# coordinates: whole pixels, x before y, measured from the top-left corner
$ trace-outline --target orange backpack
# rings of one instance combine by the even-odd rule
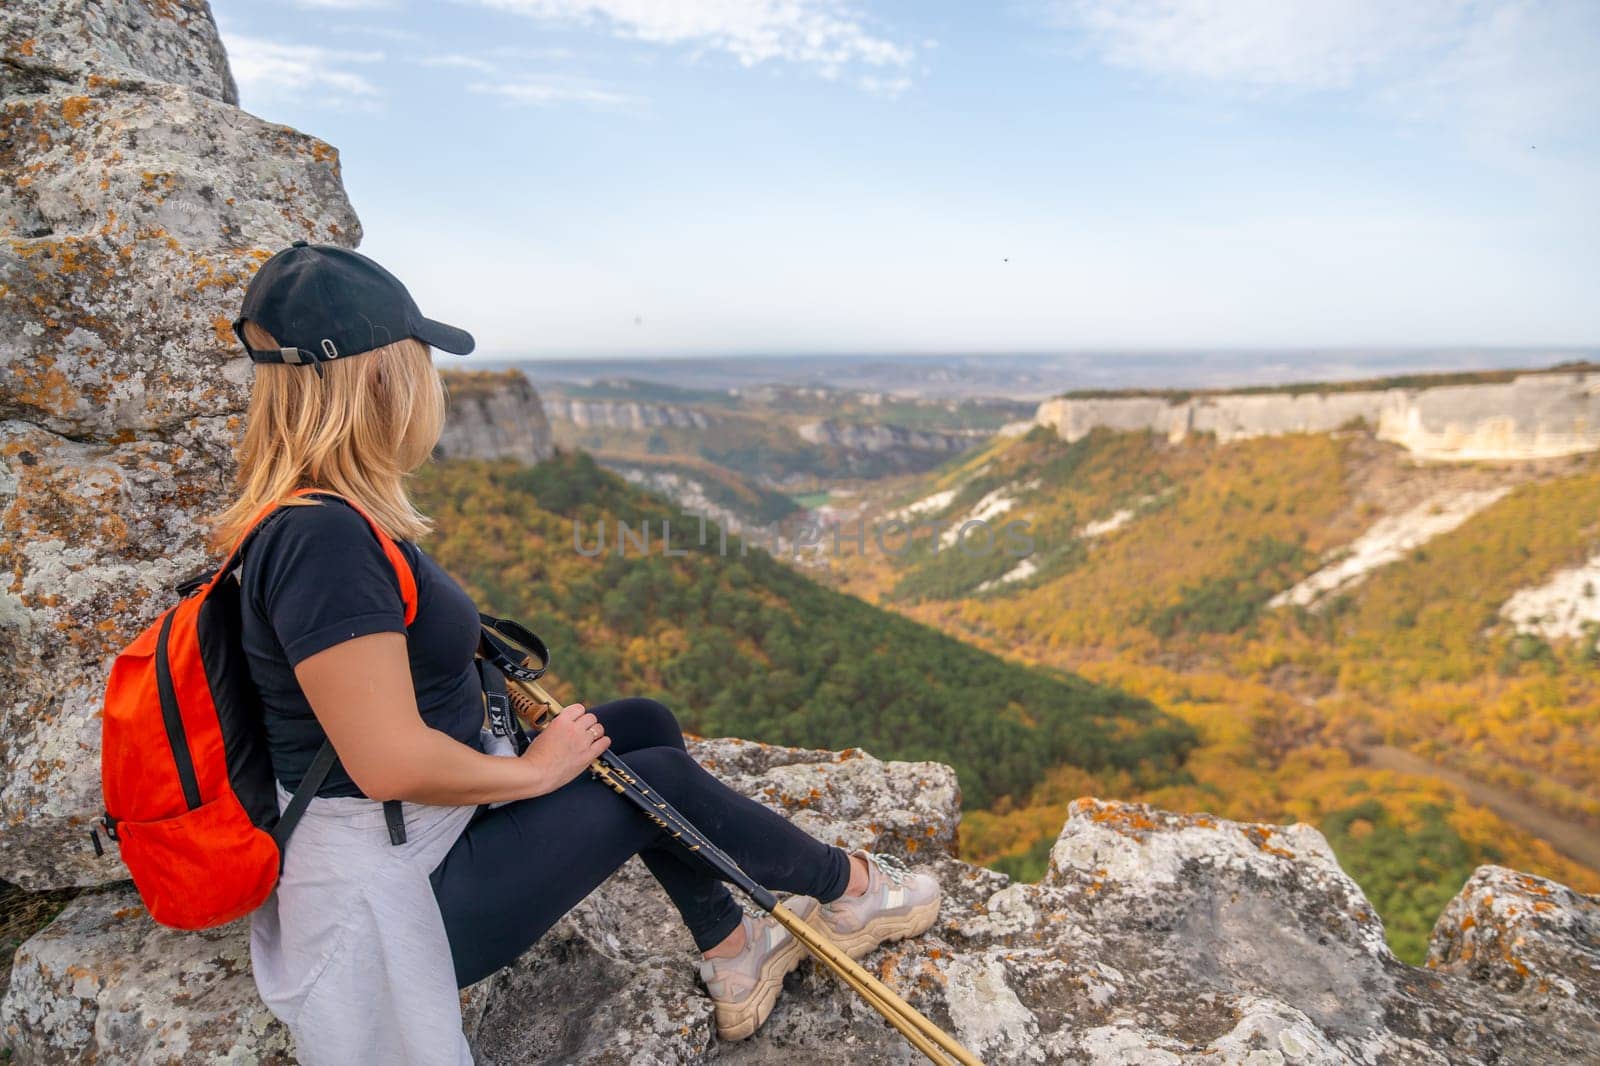
[[[104,829],[114,841],[152,918],[179,929],[204,929],[230,922],[261,905],[276,885],[288,836],[337,757],[326,742],[280,819],[260,703],[248,671],[241,638],[240,568],[243,549],[277,505],[260,512],[209,580],[202,574],[178,587],[184,598],[157,618],[115,658],[105,693],[102,740],[102,785],[105,802]],[[398,577],[409,627],[417,611],[416,581],[402,552],[365,511],[337,493],[303,488],[292,495],[321,494],[345,499],[368,521]],[[91,836],[97,853],[102,850],[97,832]]]

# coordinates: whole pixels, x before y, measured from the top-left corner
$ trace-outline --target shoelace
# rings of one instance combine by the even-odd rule
[[[884,874],[896,886],[902,885],[906,876],[910,873],[909,868],[899,859],[892,855],[868,852],[868,857]]]

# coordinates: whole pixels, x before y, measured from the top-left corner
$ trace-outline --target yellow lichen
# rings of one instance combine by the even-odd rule
[[[65,98],[62,103],[62,115],[68,125],[78,129],[82,124],[84,115],[94,105],[88,96],[77,95]]]

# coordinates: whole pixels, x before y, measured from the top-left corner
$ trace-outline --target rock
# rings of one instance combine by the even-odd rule
[[[800,425],[796,431],[801,438],[812,444],[828,445],[868,454],[925,452],[943,457],[973,448],[987,440],[988,434],[980,432],[956,433],[920,430],[882,423],[857,423],[824,420]]]
[[[86,3],[82,0],[34,0],[28,3],[11,2],[0,15],[0,96],[31,91],[50,81],[88,81],[92,78],[123,83],[134,91],[154,82],[174,83],[228,104],[237,104],[237,91],[207,0],[163,0],[159,3],[101,2]]]
[[[948,432],[921,430],[883,423],[859,423],[825,419],[799,424],[794,431],[801,440],[830,454],[830,466],[851,476],[878,477],[890,474],[929,470],[952,456],[985,443],[990,434],[984,431]]]
[[[665,464],[639,462],[613,455],[605,457],[601,465],[648,491],[668,498],[689,515],[705,518],[729,532],[767,525],[749,508],[736,505],[723,506],[717,499],[730,497],[732,493],[716,493],[717,482],[710,477],[696,477],[692,472]],[[761,491],[751,487],[752,494]]]
[[[1061,1044],[1062,1061],[1084,1057],[1107,1062],[1132,1049],[1127,1061],[1391,1062],[1462,1063],[1585,1061],[1600,1053],[1592,1006],[1582,1019],[1550,1017],[1551,996],[1516,1001],[1480,978],[1411,968],[1397,961],[1384,944],[1381,923],[1355,884],[1341,871],[1321,834],[1307,826],[1242,825],[1198,815],[1175,815],[1139,805],[1079,800],[1052,851],[1050,869],[1040,886],[1015,886],[1007,916],[1022,910],[1032,922],[1007,917],[1004,938],[1016,944],[1029,924],[1055,943],[1048,953],[1061,959],[1094,958],[1094,970],[1116,975],[1086,993],[1111,1015],[1099,1019],[1086,1008],[1073,1019],[1074,1036]],[[1552,972],[1577,973],[1590,964],[1583,951],[1556,949],[1549,954]],[[1571,919],[1594,908],[1570,891],[1560,902]],[[1142,1017],[1165,1020],[1133,1038],[1129,1024]],[[1471,884],[1445,913],[1461,908],[1474,891]],[[1053,927],[1037,916],[1063,914]]]
[[[961,801],[954,774],[936,763],[884,763],[860,751],[822,752],[725,739],[691,742],[692,754],[720,777],[826,839],[895,853],[939,878],[946,892],[939,920],[926,936],[880,947],[863,964],[988,1063],[1216,1064],[1573,1063],[1600,1059],[1599,900],[1495,866],[1480,869],[1440,919],[1427,969],[1405,966],[1384,945],[1381,922],[1314,828],[1243,824],[1091,799],[1073,804],[1040,884],[1020,884],[952,857]],[[663,893],[635,859],[558,923],[519,962],[464,993],[464,1024],[483,1063],[791,1065],[798,1062],[916,1063],[922,1061],[874,1012],[813,961],[801,964],[763,1030],[746,1042],[721,1044],[696,972],[693,945]],[[150,924],[128,887],[86,893],[19,952],[0,1021],[18,1063],[117,1058],[159,1062],[207,1058],[279,1060],[292,1054],[284,1030],[264,1012],[243,969],[244,922],[206,934],[177,934]]]
[[[498,372],[447,370],[442,372],[449,399],[447,423],[434,453],[436,458],[514,459],[529,466],[549,458],[553,451],[550,427],[538,394],[521,370]]]
[[[1034,422],[1054,428],[1064,440],[1076,441],[1098,426],[1121,431],[1149,430],[1176,441],[1194,432],[1214,432],[1220,441],[1303,432],[1332,432],[1352,426],[1369,427],[1379,439],[1396,443],[1420,459],[1440,461],[1528,460],[1579,454],[1600,448],[1600,374],[1586,371],[1527,372],[1465,384],[1435,384],[1412,388],[1269,390],[1239,394],[1208,390],[1194,393],[1156,392],[1145,395],[1070,395],[1045,401],[1038,407]]]
[[[170,431],[201,415],[243,414],[252,371],[230,329],[250,275],[274,251],[296,238],[353,247],[361,229],[343,193],[335,149],[314,138],[259,119],[189,89],[157,83],[134,90],[102,80],[93,84],[54,82],[42,93],[8,97],[0,114],[11,149],[3,160],[10,175],[0,206],[9,239],[0,250],[0,279],[8,288],[0,345],[0,418],[19,419],[79,440],[109,441]]]
[[[551,418],[570,422],[581,428],[618,429],[637,432],[658,428],[705,429],[712,425],[714,419],[699,409],[677,405],[645,403],[626,401],[575,399],[552,393],[546,397],[546,406]]]
[[[201,933],[180,933],[151,923],[132,886],[122,884],[83,894],[17,952],[10,989],[0,1007],[0,1028],[18,1063],[76,1062],[85,1059],[187,1062],[201,1058],[288,1062],[292,1055],[287,1030],[261,1005],[248,970],[248,921]],[[691,939],[642,865],[636,861],[549,932],[520,963],[464,992],[464,1023],[488,1061],[624,1061],[695,1061],[714,1041],[710,1005],[697,983]],[[951,769],[932,763],[884,763],[856,750],[840,753],[781,748],[737,740],[695,741],[694,755],[730,784],[789,814],[812,831],[847,843],[949,861],[959,814],[959,795]],[[590,1003],[609,1024],[600,1026],[594,1013],[539,1009],[540,1005],[576,1002]],[[641,1016],[650,1019],[650,1031],[639,1030]]]
[[[0,1035],[18,1064],[66,1064],[86,1061],[172,1063],[211,1061],[286,1063],[294,1061],[289,1033],[258,998],[250,971],[246,921],[199,933],[173,931],[153,924],[131,885],[121,885],[83,894],[18,950],[12,969],[12,981],[0,1011]]]
[[[1427,967],[1462,975],[1548,1009],[1563,1006],[1600,1004],[1600,899],[1578,893],[1554,881],[1496,866],[1481,866],[1439,917],[1431,938]],[[1586,1012],[1588,1029],[1600,1041],[1592,1012]]]
[[[3,9],[0,123],[0,214],[6,239],[0,252],[0,566],[0,864],[0,876],[30,889],[103,883],[126,875],[114,858],[96,859],[87,845],[86,826],[99,812],[99,701],[111,655],[174,598],[169,585],[208,560],[199,517],[224,505],[233,470],[231,447],[242,423],[251,371],[228,327],[258,263],[295,238],[354,246],[361,229],[342,189],[337,151],[320,140],[239,111],[225,55],[204,0],[69,2],[65,0],[14,0]]]
[[[696,759],[733,788],[787,814],[809,834],[844,848],[868,847],[914,861],[920,856],[954,857],[962,797],[953,770],[939,763],[883,762],[856,748],[841,752],[786,748],[736,738],[697,742],[692,749]]]

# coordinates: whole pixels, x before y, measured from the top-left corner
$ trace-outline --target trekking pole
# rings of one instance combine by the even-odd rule
[[[795,937],[811,954],[841,978],[911,1044],[937,1066],[983,1066],[980,1060],[827,938],[788,909],[660,795],[638,778],[618,755],[605,750],[588,766],[589,771],[635,806],[722,879],[733,884]],[[515,622],[483,616],[484,636],[479,648],[505,675],[512,707],[533,728],[542,729],[563,707],[536,682],[548,668],[548,650],[539,638]]]

